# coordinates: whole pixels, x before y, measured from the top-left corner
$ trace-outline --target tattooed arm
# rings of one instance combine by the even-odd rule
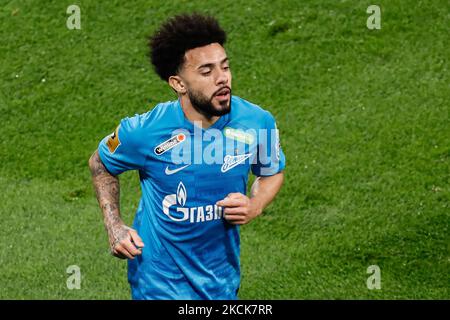
[[[120,216],[120,207],[119,203],[120,197],[120,190],[119,179],[108,172],[102,162],[96,150],[89,160],[89,165],[91,172],[93,183],[98,201],[103,214],[105,227],[108,235],[111,253],[115,256],[123,259],[127,258],[132,259],[137,255],[141,255],[141,249],[136,248],[136,246],[143,248],[144,244],[136,231],[125,225]]]

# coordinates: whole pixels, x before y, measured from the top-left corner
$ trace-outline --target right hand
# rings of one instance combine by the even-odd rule
[[[112,227],[108,231],[110,246],[111,253],[112,255],[122,259],[126,259],[127,258],[133,260],[135,256],[142,254],[142,248],[144,247],[144,243],[135,230],[129,227],[124,224],[119,224]]]

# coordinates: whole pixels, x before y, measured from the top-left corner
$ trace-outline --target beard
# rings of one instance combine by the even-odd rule
[[[190,100],[193,107],[200,113],[209,118],[216,116],[222,116],[230,112],[231,108],[231,87],[224,87],[229,89],[230,91],[229,95],[230,99],[219,103],[220,107],[215,107],[213,104],[213,100],[217,92],[225,88],[222,88],[217,91],[209,98],[202,93],[197,91],[192,90],[188,90],[188,96]]]

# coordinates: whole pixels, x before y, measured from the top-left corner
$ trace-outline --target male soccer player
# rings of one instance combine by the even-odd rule
[[[285,156],[280,148],[275,121],[272,115],[258,106],[231,94],[231,75],[228,58],[223,46],[227,36],[214,18],[197,14],[173,16],[150,38],[151,60],[157,73],[177,94],[179,100],[157,104],[150,112],[122,120],[114,133],[104,138],[90,159],[89,164],[98,200],[103,213],[112,254],[120,258],[128,258],[128,276],[133,299],[236,299],[240,284],[240,252],[239,225],[245,224],[260,215],[282,187]],[[119,203],[119,181],[117,176],[127,170],[139,170],[142,195],[132,228],[125,225],[120,216]],[[257,177],[252,185],[250,197],[246,196],[246,188],[250,169]]]

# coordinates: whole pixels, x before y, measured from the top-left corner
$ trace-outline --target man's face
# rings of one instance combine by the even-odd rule
[[[220,116],[230,112],[231,106],[231,82],[232,78],[229,66],[229,62],[224,48],[219,43],[214,43],[209,45],[192,49],[186,52],[185,57],[185,62],[179,75],[184,81],[189,98],[194,108],[199,112],[209,117],[214,116]]]

